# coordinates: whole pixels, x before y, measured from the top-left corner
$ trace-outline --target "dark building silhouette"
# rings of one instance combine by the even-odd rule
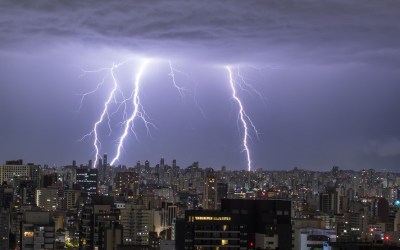
[[[204,171],[206,172],[204,190],[203,195],[203,209],[210,209],[212,210],[217,209],[217,187],[216,176],[214,171],[212,168],[208,168]]]
[[[221,200],[227,198],[228,188],[228,184],[226,183],[217,183],[217,209],[220,209],[221,207]]]
[[[35,199],[36,191],[37,187],[36,184],[33,180],[29,180],[23,179],[25,180],[19,180],[19,184],[16,189],[17,197],[20,199],[21,203],[21,204],[28,205],[35,205],[36,203]]]
[[[10,246],[10,242],[9,238],[10,234],[10,216],[9,209],[5,209],[2,207],[0,207],[0,250],[8,250]]]
[[[337,213],[338,203],[338,195],[335,189],[336,188],[327,188],[325,192],[321,193],[320,194],[319,198],[320,202],[320,211],[326,214],[332,215]]]
[[[185,213],[185,221],[178,220],[176,228],[177,249],[211,249],[224,248],[228,247],[232,249],[264,249],[268,248],[273,249],[292,249],[291,202],[284,200],[254,200],[232,199],[223,199],[221,203],[221,210],[187,210]]]
[[[378,198],[373,201],[371,205],[371,211],[372,217],[378,218],[377,219],[381,222],[388,222],[389,220],[389,202],[384,198]]]
[[[58,177],[57,173],[53,173],[51,174],[47,174],[43,175],[42,179],[42,183],[41,187],[48,188],[46,187],[52,186],[56,186],[58,182]]]
[[[14,160],[6,161],[6,165],[23,165],[23,160],[21,159],[17,160]]]
[[[10,204],[13,202],[14,196],[14,192],[13,188],[6,183],[2,183],[4,184],[0,186],[0,208],[8,209],[10,208]]]
[[[102,250],[117,249],[117,245],[122,245],[122,227],[119,223],[119,210],[114,208],[114,201],[113,197],[103,196],[92,196],[92,203],[84,206],[82,211],[80,225],[80,249],[85,249],[90,250],[95,249]]]
[[[98,182],[98,169],[95,169],[87,167],[81,167],[76,170],[76,181],[82,192],[82,196],[92,196],[97,194]]]

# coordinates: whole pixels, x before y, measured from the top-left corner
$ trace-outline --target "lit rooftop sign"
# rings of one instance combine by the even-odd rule
[[[231,219],[231,217],[225,216],[189,216],[189,222],[200,221],[230,221]]]

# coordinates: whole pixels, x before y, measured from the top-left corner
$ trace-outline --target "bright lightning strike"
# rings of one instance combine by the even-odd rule
[[[148,117],[140,101],[140,96],[139,94],[142,76],[150,60],[146,59],[140,66],[138,71],[135,77],[134,83],[134,87],[131,96],[127,99],[132,99],[133,109],[132,113],[128,119],[123,123],[125,124],[124,131],[121,137],[119,138],[118,143],[116,156],[113,159],[110,164],[113,165],[119,159],[123,144],[128,134],[130,129],[136,137],[136,135],[133,129],[134,124],[134,120],[137,118],[141,119],[145,125],[148,132],[149,132],[149,125],[155,125],[148,121]]]
[[[94,166],[98,165],[97,164],[97,159],[102,156],[100,156],[100,153],[101,143],[99,139],[98,130],[99,125],[102,123],[105,118],[106,115],[109,120],[109,116],[108,109],[110,104],[113,99],[115,99],[115,92],[117,91],[118,87],[118,82],[114,74],[114,69],[118,68],[119,65],[114,65],[110,68],[108,68],[109,72],[108,76],[111,76],[113,83],[113,87],[107,98],[106,102],[104,104],[103,109],[99,118],[95,123],[93,128],[92,131],[82,137],[81,141],[82,140],[89,136],[94,136],[93,147],[94,145],[95,151],[95,155]],[[81,104],[82,102],[84,97],[97,91],[99,87],[103,84],[106,77],[104,77],[102,82],[101,82],[97,85],[96,89],[83,95],[81,100]],[[109,127],[111,131],[111,127],[109,126]],[[107,69],[103,69],[101,70],[105,70]]]
[[[89,133],[83,136],[81,140],[85,139],[86,137],[93,136],[93,143],[95,154],[94,165],[96,168],[99,157],[101,159],[101,144],[98,131],[101,124],[107,120],[110,133],[112,132],[110,120],[113,115],[119,112],[120,108],[123,107],[122,121],[121,123],[123,128],[121,136],[117,140],[117,148],[116,153],[109,165],[113,165],[119,160],[124,143],[130,131],[138,139],[135,129],[136,120],[142,121],[147,130],[147,133],[150,133],[150,126],[156,127],[150,120],[141,102],[140,93],[143,75],[151,61],[150,59],[146,59],[141,62],[134,78],[131,92],[129,97],[126,97],[115,75],[115,70],[126,63],[127,61],[118,64],[114,64],[109,68],[104,68],[94,71],[84,71],[84,73],[95,72],[100,72],[107,71],[107,73],[95,89],[82,95],[82,97],[79,108],[81,108],[84,98],[98,91],[105,82],[107,78],[111,78],[112,82],[112,88],[108,94],[106,101],[104,102],[102,111],[97,121],[94,123],[93,128]],[[258,139],[258,132],[255,126],[245,110],[242,102],[237,93],[237,88],[262,97],[260,93],[249,84],[247,82],[245,78],[240,72],[239,67],[237,67],[237,72],[233,72],[230,66],[225,67],[229,74],[229,84],[232,92],[231,94],[238,106],[238,125],[241,124],[243,131],[242,145],[244,149],[241,151],[246,153],[247,167],[249,172],[252,168],[252,162],[251,153],[249,145],[249,141],[251,138],[250,132],[253,132]],[[169,71],[169,76],[174,86],[182,97],[187,90],[176,83],[176,73],[187,75],[173,67],[172,61],[168,61]],[[109,110],[113,108],[112,103],[117,105],[113,113]],[[128,115],[128,105],[132,105],[131,113]],[[195,102],[198,107],[196,99]]]
[[[146,127],[148,133],[150,134],[149,125],[155,127],[155,125],[149,121],[149,119],[140,100],[140,88],[142,76],[150,60],[145,60],[141,63],[133,83],[133,89],[129,97],[125,97],[120,85],[115,76],[114,71],[118,67],[123,65],[130,60],[128,60],[108,68],[102,68],[90,71],[84,70],[82,76],[88,73],[97,73],[105,71],[109,71],[99,84],[97,84],[96,88],[89,92],[83,94],[80,102],[79,109],[80,111],[84,98],[98,91],[105,82],[107,78],[111,76],[113,83],[113,87],[109,94],[99,118],[94,124],[92,130],[81,138],[81,140],[85,139],[86,137],[93,136],[94,138],[93,144],[95,153],[94,166],[96,166],[101,154],[100,155],[101,144],[98,132],[99,127],[107,118],[110,135],[112,130],[111,131],[110,117],[117,113],[123,106],[123,118],[121,123],[124,128],[121,136],[119,137],[117,145],[117,151],[115,156],[111,162],[111,166],[119,159],[124,142],[130,130],[137,139],[138,137],[134,129],[134,123],[136,118],[141,119]],[[185,89],[177,84],[175,74],[178,73],[186,75],[185,73],[173,67],[172,61],[168,61],[169,71],[169,77],[170,75],[174,87],[178,90],[179,94],[183,97]],[[112,101],[119,106],[113,112],[109,111],[109,107]],[[132,114],[128,115],[127,110],[128,102],[132,102],[133,108]],[[122,96],[122,100],[118,98]]]
[[[242,102],[238,96],[237,95],[235,82],[231,68],[229,66],[225,66],[229,74],[229,82],[232,92],[232,96],[235,101],[238,105],[239,107],[238,114],[238,118],[240,121],[243,127],[244,132],[243,135],[243,140],[242,144],[243,146],[243,150],[246,154],[247,163],[248,171],[251,171],[252,165],[251,155],[250,150],[248,143],[249,139],[250,139],[249,130],[249,124],[257,135],[258,133],[255,126],[254,125],[250,118],[245,111]]]

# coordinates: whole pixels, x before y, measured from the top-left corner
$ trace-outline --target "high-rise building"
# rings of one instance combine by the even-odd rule
[[[104,153],[103,158],[99,158],[98,161],[96,168],[98,169],[98,173],[99,177],[98,177],[100,185],[106,184],[108,183],[108,179],[107,172],[108,165],[107,154],[105,154]]]
[[[77,183],[80,187],[82,192],[82,195],[87,196],[92,196],[97,194],[98,184],[98,169],[94,169],[86,167],[81,167],[76,170],[76,179]]]
[[[122,239],[122,227],[118,222],[119,218],[117,214],[113,213],[115,214],[107,215],[102,215],[98,217],[99,227],[100,228],[99,233],[100,231],[99,238],[99,245],[98,249],[101,250],[117,250],[119,245],[120,246],[123,244]]]
[[[165,162],[164,158],[161,158],[160,161],[160,163],[157,169],[158,179],[158,184],[161,185],[166,185],[166,169]]]
[[[10,226],[10,216],[9,209],[5,209],[1,207],[0,208],[0,250],[9,250],[9,244]]]
[[[185,221],[177,221],[176,230],[176,249],[221,249],[225,248],[236,249],[249,249],[248,246],[254,246],[254,236],[247,234],[247,226],[245,222],[241,220],[241,215],[228,212],[224,212],[212,210],[185,210]]]
[[[160,167],[164,167],[165,166],[165,162],[164,158],[161,158],[160,161]]]
[[[155,231],[155,221],[156,211],[151,209],[147,209],[146,206],[142,205],[126,204],[125,208],[121,209],[121,223],[123,227],[123,245],[149,245],[149,233]]]
[[[228,185],[229,184],[225,183],[218,182],[217,185],[217,196],[216,209],[220,209],[221,207],[221,200],[227,198],[228,190]]]
[[[117,172],[116,175],[114,182],[115,186],[114,191],[117,195],[122,196],[124,196],[126,200],[133,200],[134,195],[138,195],[139,189],[139,174],[135,172],[131,171],[124,171],[122,172]]]
[[[176,159],[173,159],[172,163],[172,167],[175,168],[177,166],[177,162]]]
[[[4,184],[0,186],[0,208],[8,209],[10,208],[10,204],[13,202],[14,196],[14,189],[10,186],[6,184]]]
[[[233,199],[223,199],[221,205],[221,210],[187,210],[185,213],[185,221],[177,221],[176,230],[176,239],[183,239],[176,244],[177,249],[216,249],[220,248],[243,249],[282,249],[292,249],[291,203],[290,201],[282,200],[255,200]]]
[[[119,223],[119,214],[118,210],[114,208],[114,201],[113,197],[103,196],[92,196],[92,203],[84,206],[81,214],[80,233],[80,249],[91,250],[95,249],[102,250],[109,250],[116,249],[117,245],[122,244],[122,228]]]
[[[217,208],[217,187],[216,176],[213,169],[211,168],[207,168],[206,171],[205,181],[204,190],[203,205],[203,209],[209,209],[213,210]]]
[[[104,154],[103,157],[103,164],[104,166],[108,166],[108,159],[107,154]]]
[[[77,203],[78,200],[81,195],[81,191],[79,190],[68,189],[63,191],[62,209],[65,211],[70,209],[71,208],[76,207]]]
[[[378,198],[374,200],[371,207],[371,215],[379,220],[379,222],[388,222],[389,218],[389,205],[388,201],[384,198]]]
[[[35,183],[36,187],[39,187],[40,183],[40,176],[41,178],[40,168],[38,165],[30,164],[32,163],[27,164],[23,164],[23,160],[20,160],[16,161],[7,161],[5,165],[0,165],[0,184],[5,182],[10,183],[17,177],[25,177],[25,179],[31,180]]]
[[[44,174],[42,178],[42,182],[41,187],[48,188],[46,187],[53,186],[57,186],[58,182],[58,177],[57,173],[53,173],[49,174]]]
[[[324,192],[319,194],[321,195],[319,196],[320,202],[320,211],[326,214],[332,215],[338,213],[339,203],[339,201],[338,194],[334,188],[329,188]]]
[[[77,167],[75,166],[64,166],[62,169],[62,173],[63,183],[64,187],[71,188],[73,187],[74,183],[76,183],[76,175]]]
[[[33,180],[23,179],[16,178],[15,182],[16,186],[16,194],[22,205],[35,205],[36,203],[35,197],[36,193],[37,186],[36,184]]]
[[[177,206],[173,205],[171,205],[167,207],[168,211],[167,224],[169,226],[173,226],[173,225],[175,222],[177,215]]]
[[[247,223],[248,227],[248,232],[251,236],[253,234],[255,238],[254,247],[264,249],[268,247],[272,249],[292,249],[292,238],[291,231],[292,233],[291,218],[291,201],[285,200],[252,200],[230,199],[223,199],[221,203],[221,211],[228,211],[234,213],[238,212]]]
[[[54,211],[59,208],[61,207],[61,201],[59,197],[59,188],[57,187],[49,187],[45,188],[41,188],[36,190],[36,205],[46,211]]]

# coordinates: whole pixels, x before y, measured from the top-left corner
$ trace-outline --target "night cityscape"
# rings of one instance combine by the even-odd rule
[[[76,249],[89,250],[203,250],[212,249],[341,250],[400,249],[400,14],[400,2],[396,0],[312,0],[190,1],[180,0],[62,1],[41,0],[37,1],[0,1],[0,250]]]
[[[228,170],[224,165],[221,169],[203,168],[197,161],[186,167],[180,167],[176,159],[168,163],[162,158],[158,163],[138,162],[133,167],[109,165],[107,155],[103,155],[95,169],[90,160],[87,164],[77,165],[75,161],[70,165],[55,168],[28,163],[24,164],[22,160],[10,161],[0,166],[0,174],[2,185],[0,189],[1,221],[0,249],[212,249],[223,248],[248,249],[344,249],[397,249],[400,241],[399,229],[400,221],[400,173],[380,172],[371,169],[364,169],[360,171],[344,170],[334,165],[330,171],[311,171],[297,168],[287,171],[267,171],[260,169],[249,172],[245,170]]]

